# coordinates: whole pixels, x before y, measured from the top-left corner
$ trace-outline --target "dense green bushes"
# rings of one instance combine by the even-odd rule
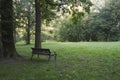
[[[80,14],[76,16],[79,16],[77,17],[73,17],[73,18],[68,20],[67,23],[65,20],[64,22],[60,28],[59,30],[61,31],[59,33],[60,37],[60,41],[116,41],[120,40],[120,13],[119,15],[120,11],[120,7],[119,4],[120,6],[120,1],[116,0],[116,1],[111,0],[111,2],[107,3],[106,2],[106,6],[100,10],[98,11],[100,12],[92,12],[91,14],[87,15],[87,17],[83,15],[85,17],[79,17]]]

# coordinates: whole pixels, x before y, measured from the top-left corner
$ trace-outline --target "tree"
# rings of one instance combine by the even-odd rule
[[[41,48],[41,4],[39,0],[35,0],[35,6],[36,16],[36,20],[35,33],[35,48]]]
[[[17,54],[14,41],[13,33],[14,29],[13,22],[13,5],[12,0],[1,0],[1,11],[2,9],[1,14],[1,34],[2,38],[1,36],[2,40],[0,41],[2,41],[2,45],[3,55],[2,53],[3,57],[13,57],[17,55]]]
[[[82,40],[82,36],[83,34],[81,33],[83,32],[82,29],[81,23],[82,25],[81,21],[77,22],[74,23],[74,21],[70,19],[71,20],[67,19],[69,20],[64,20],[64,21],[61,26],[59,30],[59,37],[60,41],[66,41],[77,42]],[[80,18],[81,20],[83,19],[81,18]]]
[[[110,2],[106,4],[105,8],[102,9],[100,15],[100,19],[101,17],[106,24],[105,23],[104,27],[101,28],[104,30],[104,31],[106,35],[106,39],[107,41],[114,40],[118,40],[118,37],[120,33],[119,29],[120,31],[120,24],[119,26],[120,18],[120,13],[119,15],[120,11],[120,7],[119,4],[120,6],[120,1],[118,0],[110,0]]]
[[[55,6],[53,5],[57,5],[52,2],[54,1],[45,0],[43,1],[35,0],[35,8],[36,14],[35,12],[36,17],[36,21],[35,32],[35,48],[41,48],[41,40],[42,42],[41,35],[41,29],[42,25],[41,27],[42,21],[43,20],[47,19],[45,20],[49,21],[51,20],[51,15],[50,17],[51,14],[54,15],[52,11],[49,10],[50,6],[49,8],[48,4]],[[50,12],[50,16],[49,14]],[[53,8],[53,7],[52,6],[52,8]]]
[[[120,14],[119,15],[120,11],[119,8],[120,8],[119,4],[120,6],[120,1],[116,0],[117,1],[111,0],[110,1],[106,3],[106,4],[103,8],[99,9],[99,12],[95,13],[91,13],[85,22],[86,31],[90,33],[84,33],[87,35],[91,34],[90,35],[90,39],[93,41],[114,41],[119,40],[120,32],[120,24],[119,26],[120,16],[119,18]]]
[[[31,33],[30,35],[30,30],[34,21],[34,19],[32,15],[34,15],[34,10],[35,8],[33,6],[33,1],[27,0],[27,3],[26,0],[24,3],[23,1],[25,8],[24,6],[25,15],[27,19],[26,28],[26,32],[27,32],[25,40],[26,40],[26,44],[30,44],[30,37]]]
[[[99,14],[99,20],[101,20],[101,25],[100,23],[99,29],[103,34],[104,32],[105,41],[114,41],[119,40],[119,36],[120,32],[119,33],[120,28],[119,24],[120,18],[120,13],[119,15],[120,11],[119,8],[120,8],[119,4],[120,6],[120,1],[118,0],[110,0],[110,2],[106,3],[106,6],[102,9],[101,10]]]
[[[32,27],[32,26],[35,21],[34,22],[35,18],[34,20],[35,13],[33,12],[35,12],[34,8],[35,10],[33,0],[26,0],[24,1],[20,1],[24,4],[24,8],[23,11],[24,9],[24,14],[27,20],[26,25],[26,31],[27,35],[26,33],[26,39],[25,37],[26,44],[30,44],[30,35],[31,35],[30,31]]]
[[[15,19],[14,23],[16,30],[15,35],[16,33],[16,41],[18,41],[22,39],[23,40],[25,40],[26,44],[30,44],[30,41],[31,37],[30,37],[32,33],[30,32],[34,31],[31,29],[34,27],[35,19],[34,1],[32,0],[17,0],[19,1],[15,1],[13,2],[14,10],[14,19]],[[19,30],[23,30],[23,32],[21,31]],[[21,33],[23,34],[20,34]]]
[[[82,41],[83,39],[83,29],[82,25],[83,19],[86,15],[87,14],[90,12],[90,6],[92,6],[92,3],[88,1],[84,0],[83,1],[79,1],[75,3],[73,0],[73,2],[71,1],[72,2],[70,6],[69,4],[70,9],[68,11],[70,14],[70,20],[69,18],[67,23],[67,21],[64,21],[62,26],[60,28],[60,33],[59,31],[60,39],[63,41],[76,41],[74,42],[78,41]]]
[[[0,26],[0,58],[2,55],[2,47],[1,36],[1,24]],[[0,25],[1,23],[1,13],[0,15]],[[0,9],[1,11],[1,6]]]
[[[2,48],[1,35],[1,0],[0,1],[0,58],[2,55]]]
[[[36,27],[35,32],[36,30],[35,35],[35,47],[37,48],[41,48],[41,40],[40,42],[41,38],[40,36],[41,32],[40,33],[41,29],[41,18],[42,20],[45,18],[42,19],[41,15],[42,14],[40,13],[45,14],[41,12],[43,11],[40,11],[44,9],[44,8],[48,10],[47,8],[49,8],[48,5],[52,6],[55,6],[53,7],[57,9],[58,8],[59,8],[63,10],[63,13],[68,12],[69,13],[72,9],[72,14],[74,15],[75,14],[79,14],[76,9],[77,6],[78,8],[81,4],[83,6],[84,5],[83,9],[87,12],[91,11],[90,10],[90,6],[92,5],[90,1],[88,0],[81,0],[77,1],[79,2],[78,4],[76,0],[71,0],[67,1],[69,0],[64,1],[62,0],[54,2],[55,1],[47,0],[42,1],[44,0],[41,1],[35,0],[36,15]],[[70,9],[69,11],[68,6],[69,6],[72,5],[70,8]],[[47,3],[47,6],[44,7],[43,5],[46,5]],[[62,6],[64,5],[68,7],[66,7]]]
[[[86,19],[85,19],[83,24],[84,30],[83,28],[84,33],[83,31],[84,36],[84,40],[87,41],[97,41],[102,40],[97,38],[100,37],[99,33],[101,33],[98,28],[99,28],[99,27],[101,23],[101,20],[97,17],[99,16],[98,13],[91,13],[91,15],[90,13]]]

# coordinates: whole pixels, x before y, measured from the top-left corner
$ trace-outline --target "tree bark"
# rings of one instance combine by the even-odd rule
[[[36,20],[35,33],[35,48],[41,48],[41,5],[39,0],[35,0],[35,8],[36,14],[35,12],[36,16]]]
[[[27,31],[26,44],[29,45],[30,43],[30,14],[31,13],[27,12],[28,13],[27,17],[28,21],[26,31]]]
[[[1,46],[1,40],[0,42],[0,59],[2,56],[2,52],[1,49],[2,51]]]
[[[0,57],[2,57],[2,48],[1,37],[1,24],[0,26]],[[1,23],[1,13],[0,15],[0,25]]]
[[[14,29],[13,24],[13,5],[12,0],[2,0],[1,3],[1,10],[2,8],[1,17],[1,36],[2,40],[1,38],[2,46],[3,56],[6,57],[12,57],[16,55],[17,54],[14,41],[13,33]]]

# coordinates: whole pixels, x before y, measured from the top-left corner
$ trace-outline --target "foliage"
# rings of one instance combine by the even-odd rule
[[[16,31],[14,32],[15,36],[15,40],[18,41],[23,40],[27,41],[27,39],[28,35],[34,36],[35,31],[34,33],[35,28],[34,30],[35,22],[35,10],[34,6],[35,2],[32,0],[19,0],[17,1],[13,0],[14,12],[14,24]],[[62,12],[64,15],[64,13],[68,13],[75,17],[75,16],[79,14],[79,10],[77,9],[76,8],[76,7],[83,6],[84,11],[88,12],[89,13],[90,6],[92,5],[90,1],[88,0],[84,0],[76,2],[77,1],[71,0],[62,1],[46,0],[42,0],[40,1],[41,5],[41,13],[42,19],[41,17],[42,23],[43,24],[47,26],[49,25],[50,21],[54,20],[54,19],[59,17],[57,16],[56,16],[58,11]],[[43,37],[45,37],[45,39],[53,38],[48,35],[43,33],[44,31],[42,31]],[[30,34],[28,34],[27,33],[29,27],[30,31]],[[49,32],[46,31],[48,34]],[[44,25],[43,27],[45,27]],[[53,32],[55,32],[54,30]]]
[[[88,0],[84,0],[80,1],[77,1],[79,2],[73,1],[72,0],[71,5],[69,4],[70,9],[69,7],[68,11],[70,15],[71,13],[70,18],[67,18],[68,20],[65,19],[60,28],[59,35],[59,40],[62,41],[70,41],[74,42],[75,41],[79,41],[83,40],[83,35],[80,34],[84,32],[83,31],[82,22],[85,15],[90,12],[90,8],[92,5],[92,3]]]
[[[14,61],[14,60],[9,59],[4,61],[0,61],[0,69],[1,67],[0,75],[0,79],[3,80],[12,80],[14,79],[19,80],[23,79],[28,80],[119,80],[120,78],[120,57],[120,42],[78,42],[74,43],[70,42],[62,42],[64,43],[56,42],[46,42],[48,43],[43,43],[43,47],[45,48],[49,48],[57,52],[57,60],[55,64],[53,57],[52,58],[49,63],[48,61],[47,63],[47,57],[45,56],[40,56],[40,58],[34,57],[33,61],[30,61],[31,53],[31,47],[35,46],[32,43],[31,45],[17,44],[17,51],[22,55],[27,57],[27,59],[19,60]]]
[[[32,35],[34,33],[27,34],[27,32],[29,28],[32,33],[34,29],[33,28],[34,24],[35,26],[35,22],[34,13],[35,13],[34,8],[34,2],[31,0],[26,0],[22,1],[24,0],[20,0],[18,1],[14,1],[14,5],[13,3],[14,9],[14,20],[15,18],[14,24],[16,29],[15,33],[16,37],[16,41],[22,40],[20,39],[26,40],[26,39],[28,35]]]
[[[89,11],[85,8],[90,8],[91,5],[93,5],[89,2],[91,1],[84,1],[86,2],[79,1],[79,4],[75,3],[77,2],[72,1],[68,2],[70,1],[65,2],[67,1],[61,1],[59,2],[55,1],[57,2],[48,0],[43,0],[41,1],[40,2],[40,6],[41,12],[40,10],[41,18],[37,20],[42,20],[42,22],[47,21],[46,23],[49,22],[50,19],[50,21],[55,18],[55,14],[56,15],[55,13],[54,16],[52,16],[53,14],[52,15],[50,11],[52,11],[52,13],[54,13],[56,12],[56,8],[63,9],[60,11],[63,11],[63,15],[65,13],[67,13],[71,11],[72,12],[72,16],[76,14],[77,15],[78,14],[82,14],[78,11],[76,10],[80,10],[75,8],[82,6],[84,11],[89,13]],[[45,38],[46,34],[42,33]],[[41,21],[39,21],[40,23],[41,26]],[[42,42],[40,41],[35,41],[38,42]],[[38,29],[36,31],[40,32],[38,30]],[[49,39],[49,35],[47,35],[48,37]],[[48,17],[49,19],[48,21]]]
[[[80,12],[76,14],[70,19],[72,21],[66,22],[65,20],[65,25],[63,22],[63,27],[60,28],[60,37],[62,41],[72,41],[70,40],[75,41],[118,41],[120,36],[120,16],[119,12],[120,12],[119,8],[120,2],[118,0],[116,1],[110,0],[110,2],[106,2],[106,3],[105,7],[101,8],[98,12],[91,12],[90,14],[86,15],[84,14],[86,13],[80,13]],[[77,40],[76,38],[77,36]],[[71,35],[72,34],[74,35]],[[74,39],[76,40],[73,40]]]
[[[60,28],[59,33],[60,37],[59,35],[60,41],[72,41],[72,42],[76,41],[80,41],[81,35],[78,34],[80,34],[82,30],[80,26],[80,23],[79,25],[77,24],[73,24],[72,21],[64,20],[64,21],[61,27]]]
[[[119,33],[120,27],[119,23],[120,19],[120,13],[119,15],[120,9],[119,11],[120,6],[118,5],[120,5],[120,1],[116,0],[116,1],[111,0],[110,4],[109,2],[107,6],[106,4],[106,7],[101,11],[104,12],[100,14],[100,16],[103,20],[104,18],[105,23],[106,21],[105,27],[106,25],[105,29],[103,29],[106,34],[109,35],[111,36],[107,38],[109,39],[107,40],[118,40],[120,39],[116,37],[119,37],[120,31]],[[106,30],[108,31],[105,31]],[[114,38],[111,38],[112,37]]]
[[[92,21],[90,17],[86,23],[89,23],[85,25],[88,26],[88,25],[92,27],[90,28],[94,29],[92,30],[95,34],[97,42],[98,41],[114,41],[119,40],[120,32],[119,32],[120,30],[119,20],[120,21],[119,15],[120,17],[119,13],[120,9],[119,11],[119,3],[120,3],[119,1],[115,1],[111,0],[111,2],[105,4],[107,5],[102,9],[101,9],[99,13],[96,13],[94,16],[93,14]]]
[[[22,39],[25,40],[26,40],[27,36],[27,29],[30,28],[30,34],[32,37],[35,32],[34,33],[35,28],[34,30],[35,22],[35,7],[34,9],[35,5],[33,4],[35,4],[33,0],[26,0],[22,1],[24,0],[20,0],[18,1],[14,1],[14,9],[15,21],[16,33],[15,33],[17,38],[15,39],[18,40],[18,41]],[[41,3],[43,4],[41,10],[42,8],[42,13],[41,11],[42,16],[42,20],[43,24],[47,24],[55,17],[55,13],[54,9],[55,7],[50,6],[52,5],[46,4],[45,0],[42,0]]]

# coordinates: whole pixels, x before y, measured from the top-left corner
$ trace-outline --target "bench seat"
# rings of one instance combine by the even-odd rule
[[[32,60],[34,55],[38,55],[39,58],[39,55],[45,55],[49,56],[48,58],[48,62],[50,60],[51,56],[54,56],[56,62],[56,58],[57,54],[55,52],[51,52],[50,49],[37,48],[30,48],[32,49],[32,53],[31,60]]]

